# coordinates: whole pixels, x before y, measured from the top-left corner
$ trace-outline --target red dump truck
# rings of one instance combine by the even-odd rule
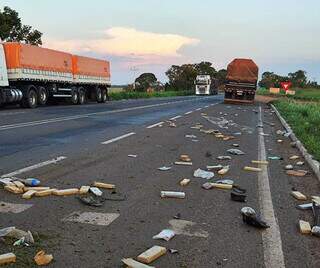
[[[18,103],[25,107],[34,108],[38,105],[44,105],[51,99],[68,99],[74,104],[82,104],[87,100],[92,100],[101,103],[106,102],[108,97],[108,87],[110,87],[110,65],[108,61],[74,55],[67,53],[45,48],[14,42],[8,42],[4,43],[0,43],[0,105],[11,103]]]
[[[225,97],[224,99],[225,103],[253,103],[257,86],[258,76],[258,67],[253,60],[249,59],[235,59],[227,66],[227,72],[225,88]]]

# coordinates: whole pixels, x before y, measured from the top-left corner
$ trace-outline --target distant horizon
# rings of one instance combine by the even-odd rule
[[[43,33],[43,46],[82,55],[108,59],[111,63],[111,75],[112,83],[118,85],[130,84],[143,72],[153,72],[161,82],[167,82],[165,72],[173,65],[206,61],[212,62],[215,69],[226,69],[229,62],[236,58],[251,58],[258,64],[260,75],[267,70],[283,76],[300,69],[307,72],[309,80],[320,82],[320,36],[314,33],[320,32],[319,1],[311,0],[306,1],[288,0],[278,1],[272,0],[263,2],[252,0],[240,1],[232,0],[221,2],[206,0],[200,2],[193,0],[187,2],[180,0],[173,1],[165,0],[140,0],[132,2],[128,0],[107,3],[101,0],[94,0],[90,2],[68,1],[57,0],[53,2],[31,0],[27,2],[16,0],[3,0],[0,7],[8,6],[18,12],[24,24],[30,25]],[[59,12],[59,19],[54,21],[46,19]]]

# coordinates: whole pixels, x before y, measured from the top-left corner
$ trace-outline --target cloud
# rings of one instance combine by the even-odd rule
[[[199,43],[198,39],[188,37],[174,34],[164,34],[140,31],[133,28],[119,27],[113,27],[104,31],[104,38],[100,38],[88,40],[60,40],[50,39],[44,40],[44,46],[59,50],[75,53],[93,53],[97,54],[119,56],[128,58],[134,61],[139,61],[147,63],[151,63],[153,61],[156,63],[167,62],[169,59],[182,57],[180,50],[185,46],[195,45]]]

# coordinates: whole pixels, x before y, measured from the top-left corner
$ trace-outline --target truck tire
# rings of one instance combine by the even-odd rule
[[[29,86],[25,92],[24,96],[22,100],[22,106],[26,108],[36,108],[37,106],[38,101],[38,97],[37,92],[35,87],[31,86]]]
[[[107,90],[105,89],[103,89],[102,92],[102,97],[101,102],[104,103],[106,102],[108,98],[107,94]]]
[[[86,96],[85,92],[83,88],[80,88],[78,92],[78,104],[79,104],[81,105],[85,103],[86,97]]]
[[[37,96],[38,94],[37,98],[38,96],[38,101],[39,105],[45,105],[47,103],[48,99],[48,90],[47,92],[46,88],[40,86],[39,88],[38,86]]]
[[[102,92],[101,88],[97,87],[95,92],[96,100],[99,104],[100,103],[102,102]]]
[[[78,90],[76,88],[72,88],[71,93],[71,103],[75,105],[78,104],[79,94],[78,95]]]

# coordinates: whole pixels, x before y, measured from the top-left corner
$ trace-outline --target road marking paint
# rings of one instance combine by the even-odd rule
[[[194,237],[206,238],[209,237],[209,233],[206,231],[200,229],[192,232],[190,229],[194,229],[190,227],[197,225],[195,224],[197,223],[193,222],[184,220],[179,220],[173,219],[169,221],[170,227],[177,235],[182,235]]]
[[[194,111],[188,111],[190,112],[186,112],[185,115],[188,115],[192,113]]]
[[[128,137],[137,134],[134,132],[130,132],[132,133],[128,133],[118,137],[102,142],[101,144],[105,144],[104,145],[112,143]]]
[[[4,125],[0,126],[0,131],[26,127],[31,127],[46,124],[61,122],[65,121],[76,120],[93,116],[118,113],[143,109],[168,105],[173,104],[195,101],[195,98],[184,100],[153,104],[147,105],[121,109],[110,111],[97,112],[84,114],[77,115],[73,116],[59,117],[48,119],[36,121],[32,121],[23,123],[12,124],[8,125]],[[209,97],[203,97],[201,98],[197,98],[196,100],[205,99],[211,98]]]
[[[0,202],[0,213],[14,213],[16,214],[24,211],[32,207],[34,205],[32,204],[20,204],[12,203]]]
[[[161,121],[161,122],[151,125],[145,128],[149,129],[159,126],[165,123]]]
[[[172,118],[171,118],[168,120],[173,120],[178,119],[182,117],[183,116],[179,115],[177,116],[176,116]]]
[[[197,108],[196,111],[198,111],[202,110],[202,108]]]
[[[66,221],[82,223],[96,225],[103,226],[107,226],[109,225],[121,215],[117,213],[107,213],[87,212],[73,212],[62,220],[62,221]]]
[[[3,112],[5,113],[0,113],[0,116],[5,116],[12,115],[23,114],[27,112]]]
[[[55,164],[67,158],[68,157],[63,156],[59,156],[59,157],[49,160],[43,162],[27,167],[17,170],[7,174],[2,175],[1,177],[10,177],[23,173],[36,169],[52,164]]]
[[[262,232],[262,236],[264,252],[264,259],[265,267],[285,267],[284,256],[282,249],[282,242],[281,238],[280,229],[276,219],[273,206],[268,173],[267,166],[261,166],[262,170],[263,171],[258,174],[259,200],[260,207],[263,217],[270,226],[270,227]],[[259,133],[258,140],[259,138],[258,157],[259,160],[266,160],[266,153],[265,149],[264,136],[260,134],[263,133],[263,128],[259,128]],[[261,106],[259,108],[259,122],[258,124],[263,126],[261,111],[262,111]]]

